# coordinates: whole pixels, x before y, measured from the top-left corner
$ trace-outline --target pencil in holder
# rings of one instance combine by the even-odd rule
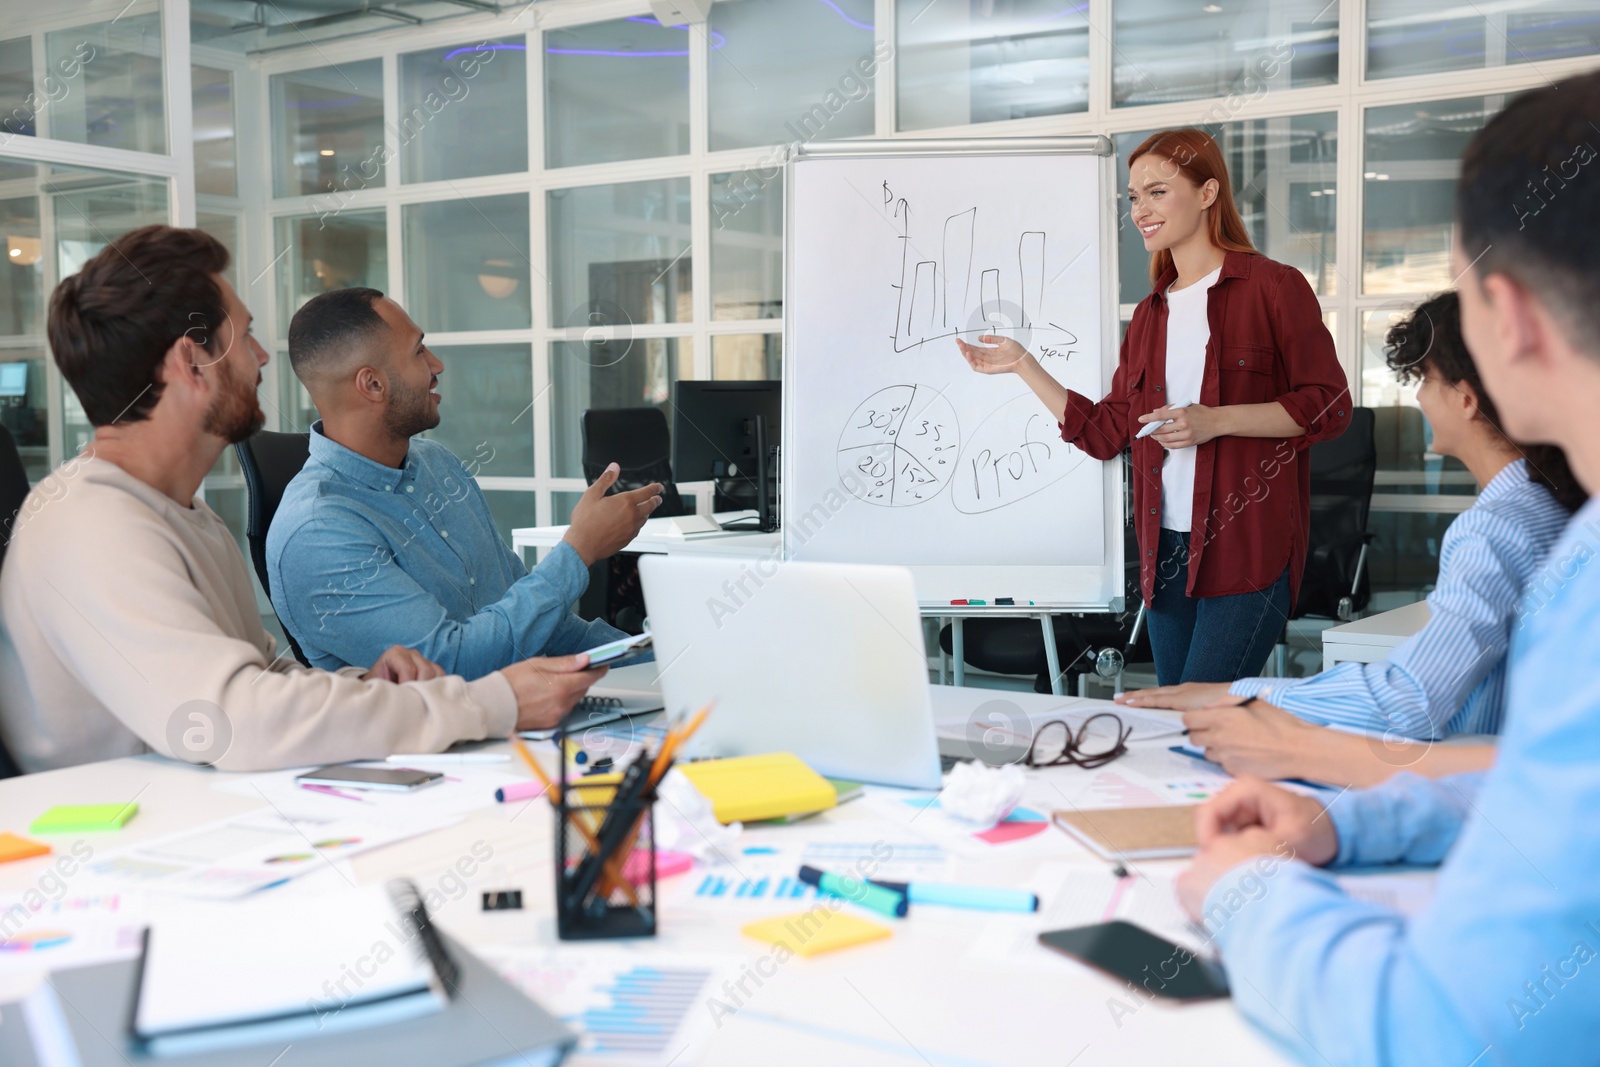
[[[598,775],[568,779],[564,759],[556,812],[556,905],[558,936],[564,940],[649,937],[656,934],[656,877],[653,826],[654,789],[648,785],[648,761],[641,758],[620,775]]]

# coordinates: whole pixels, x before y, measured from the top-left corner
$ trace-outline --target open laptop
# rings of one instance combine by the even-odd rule
[[[941,769],[919,612],[910,572],[899,567],[797,562],[677,554],[642,556],[640,566],[664,703],[669,714],[678,715],[715,700],[716,708],[682,754],[700,758],[791,751],[824,776],[916,788],[939,788]]]

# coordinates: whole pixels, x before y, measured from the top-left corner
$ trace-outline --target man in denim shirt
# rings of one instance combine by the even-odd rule
[[[570,610],[587,585],[588,566],[628,545],[661,500],[659,483],[606,497],[620,470],[612,464],[575,506],[567,537],[530,573],[500,537],[474,473],[443,445],[413,436],[439,425],[441,363],[425,345],[423,332],[397,304],[375,289],[356,288],[325,293],[308,302],[294,317],[289,332],[290,360],[323,418],[311,427],[309,461],[284,494],[266,540],[274,609],[315,667],[370,663],[382,649],[398,644],[414,649],[450,673],[473,679],[530,656],[571,654],[626,635],[601,621],[585,622]]]

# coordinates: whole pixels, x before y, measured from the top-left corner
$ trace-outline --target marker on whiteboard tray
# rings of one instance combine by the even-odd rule
[[[969,602],[965,599],[954,599],[949,602],[953,606],[966,606]]]
[[[996,606],[1015,606],[1015,600],[1011,597],[997,597],[994,602]]]

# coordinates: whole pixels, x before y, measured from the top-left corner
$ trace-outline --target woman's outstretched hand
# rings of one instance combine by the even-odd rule
[[[1013,339],[996,335],[983,335],[978,338],[979,344],[973,345],[956,337],[956,343],[970,367],[978,373],[989,374],[1019,373],[1030,363],[1035,362],[1034,357],[1021,345]]]

